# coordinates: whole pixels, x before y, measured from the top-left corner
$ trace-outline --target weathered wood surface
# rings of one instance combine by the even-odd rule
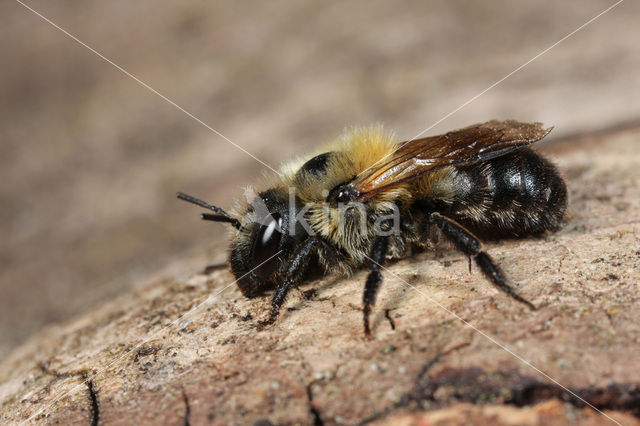
[[[257,332],[256,321],[267,314],[268,299],[246,300],[232,284],[233,278],[227,269],[183,279],[158,278],[63,325],[53,326],[41,331],[0,364],[1,424],[26,420],[84,424],[94,416],[103,424],[157,423],[178,424],[232,423],[245,424],[261,420],[286,424],[307,423],[318,417],[326,424],[353,423],[369,419],[380,424],[555,424],[605,424],[610,418],[627,425],[640,424],[640,319],[640,131],[639,127],[571,138],[543,149],[557,162],[567,179],[570,193],[569,219],[563,230],[549,237],[488,244],[488,249],[523,295],[540,307],[533,313],[492,288],[476,270],[469,275],[466,258],[446,248],[437,253],[424,253],[389,266],[373,319],[374,340],[363,339],[360,304],[365,271],[347,279],[328,278],[301,288],[318,290],[314,293],[294,292],[276,326]],[[605,412],[596,412],[539,373],[538,369]]]

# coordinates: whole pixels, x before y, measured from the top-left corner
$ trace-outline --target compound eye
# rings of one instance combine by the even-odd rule
[[[257,267],[253,272],[259,277],[265,279],[270,277],[276,268],[278,260],[277,257],[273,257],[278,251],[280,245],[282,224],[282,219],[279,214],[273,213],[267,219],[266,223],[260,226],[255,239],[252,256],[253,266]]]

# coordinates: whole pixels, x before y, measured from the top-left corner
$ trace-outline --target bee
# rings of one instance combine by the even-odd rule
[[[229,258],[231,269],[244,296],[251,298],[273,291],[270,315],[260,323],[260,328],[275,322],[290,290],[304,282],[310,269],[318,269],[324,273],[347,274],[366,265],[369,269],[363,295],[363,322],[365,335],[370,336],[369,317],[382,281],[381,269],[386,261],[411,255],[414,251],[432,248],[435,241],[443,238],[476,263],[481,272],[497,288],[515,300],[535,310],[534,305],[515,291],[508,283],[501,269],[483,248],[480,236],[493,239],[544,235],[560,229],[567,205],[567,186],[555,166],[529,146],[545,137],[552,130],[543,128],[543,124],[493,120],[436,136],[400,142],[389,132],[378,126],[348,131],[328,148],[284,166],[280,177],[267,189],[258,193],[242,211],[231,213],[183,193],[178,193],[179,198],[214,211],[200,216],[206,220],[230,223],[235,228]]]

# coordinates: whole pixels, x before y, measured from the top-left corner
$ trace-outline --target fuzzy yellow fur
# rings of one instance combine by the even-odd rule
[[[322,149],[283,166],[282,171],[283,176],[282,183],[288,187],[295,187],[297,195],[303,203],[309,202],[324,201],[329,190],[341,183],[350,180],[380,160],[389,155],[396,149],[398,143],[393,133],[385,130],[382,125],[374,125],[369,127],[355,128],[345,132],[340,138]],[[326,169],[330,172],[325,176],[320,177],[312,174],[297,175],[297,172],[306,161],[323,152],[334,152],[338,154],[331,157]]]
[[[286,187],[294,187],[298,197],[303,204],[311,206],[307,218],[310,226],[321,236],[354,256],[364,253],[363,249],[372,237],[373,229],[369,226],[363,226],[361,221],[367,216],[363,210],[358,211],[357,206],[348,211],[336,209],[325,203],[330,190],[342,183],[349,181],[370,167],[389,158],[398,147],[398,141],[393,133],[384,129],[381,124],[368,127],[355,128],[345,132],[341,137],[321,150],[284,166],[282,183]],[[407,185],[384,192],[367,203],[376,209],[388,209],[390,202],[400,200],[409,196]],[[332,152],[325,169],[327,174],[298,173],[304,163],[315,156],[325,152]],[[361,263],[365,257],[361,258],[353,259]]]

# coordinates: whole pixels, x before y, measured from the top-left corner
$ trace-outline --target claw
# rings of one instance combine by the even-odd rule
[[[369,311],[370,310],[365,307],[363,320],[364,324],[364,334],[366,338],[372,339],[372,336],[370,328],[369,319]]]
[[[267,320],[264,320],[258,321],[258,325],[257,327],[260,331],[265,329],[266,327],[275,323],[278,317],[278,313],[274,310],[272,310],[271,314]]]

